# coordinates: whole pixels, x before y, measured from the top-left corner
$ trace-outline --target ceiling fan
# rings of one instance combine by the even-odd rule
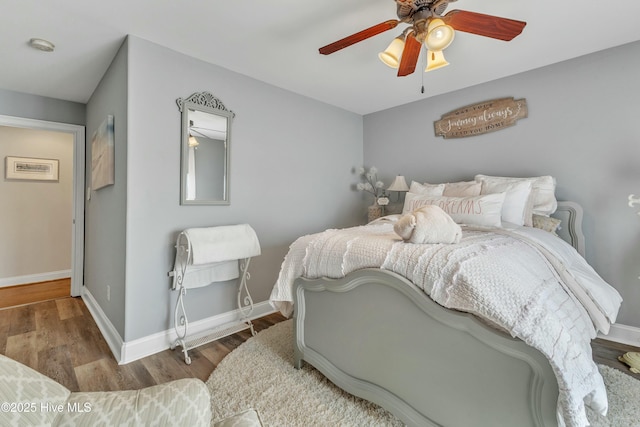
[[[327,55],[394,28],[400,23],[410,24],[401,34],[396,37],[385,51],[380,53],[379,57],[385,64],[398,69],[397,76],[407,76],[415,71],[421,48],[423,43],[428,50],[426,72],[448,65],[442,52],[454,40],[455,30],[506,41],[510,41],[522,32],[527,22],[462,10],[452,10],[443,15],[449,3],[457,0],[394,0],[397,5],[397,19],[388,20],[346,37],[319,49],[319,53]]]

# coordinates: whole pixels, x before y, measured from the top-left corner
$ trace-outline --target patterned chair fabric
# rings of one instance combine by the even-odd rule
[[[188,426],[211,426],[210,394],[204,383],[197,379],[182,379],[138,390],[106,392],[83,392],[73,393],[58,383],[28,367],[0,354],[0,402],[3,406],[0,412],[0,426],[6,426],[139,426],[143,425]]]

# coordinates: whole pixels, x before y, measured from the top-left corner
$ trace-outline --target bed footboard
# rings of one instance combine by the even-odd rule
[[[401,276],[384,270],[364,269],[350,274],[343,279],[296,280],[294,296],[294,349],[296,366],[300,367],[303,360],[311,364],[343,390],[378,404],[391,412],[410,426],[440,425],[455,426],[548,426],[557,425],[556,410],[558,394],[557,380],[545,356],[521,341],[487,326],[471,315],[441,307]]]

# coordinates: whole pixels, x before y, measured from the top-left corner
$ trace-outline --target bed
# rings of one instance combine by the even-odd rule
[[[413,245],[402,242],[392,231],[398,216],[384,217],[367,225],[304,236],[292,244],[271,297],[271,303],[287,316],[294,315],[294,348],[296,368],[307,361],[345,391],[378,404],[411,426],[521,426],[586,425],[585,403],[602,414],[608,408],[603,381],[591,357],[590,341],[599,331],[605,333],[617,314],[622,298],[584,261],[584,239],[581,231],[582,209],[573,202],[555,202],[553,216],[563,221],[556,234],[539,228],[505,222],[499,227],[464,224],[462,241],[455,245]],[[482,292],[497,294],[509,282],[531,282],[532,288],[503,298],[509,303],[495,303]],[[469,275],[491,275],[478,290],[466,285]],[[410,265],[403,259],[421,247],[428,248]],[[485,248],[496,248],[493,258],[483,258]],[[519,308],[515,314],[504,308],[514,300]],[[508,266],[524,260],[525,267]],[[510,252],[523,259],[510,261]],[[523,277],[513,280],[514,271]]]

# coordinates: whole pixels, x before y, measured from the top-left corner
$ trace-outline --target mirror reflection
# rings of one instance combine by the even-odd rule
[[[186,200],[190,201],[197,200],[227,200],[226,193],[227,126],[227,118],[190,109],[188,111],[189,121],[188,154],[186,192]]]
[[[182,128],[181,204],[229,204],[229,167],[230,145],[230,121],[233,116],[233,112],[227,110],[221,102],[211,94],[204,92],[200,94],[195,94],[185,100],[180,99],[176,100],[182,112]]]

